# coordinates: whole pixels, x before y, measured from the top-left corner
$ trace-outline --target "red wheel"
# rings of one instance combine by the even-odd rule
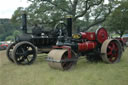
[[[101,53],[103,54],[102,57],[103,61],[107,62],[108,63],[114,63],[119,62],[121,57],[122,51],[121,50],[121,46],[120,42],[116,40],[115,40],[110,39],[106,40],[103,44],[101,48]]]
[[[97,40],[99,43],[103,43],[107,38],[108,40],[108,35],[107,31],[103,28],[101,28],[97,30],[96,33]]]

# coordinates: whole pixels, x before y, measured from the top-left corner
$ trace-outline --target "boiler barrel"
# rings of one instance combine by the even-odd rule
[[[95,48],[96,46],[96,42],[90,41],[89,41],[82,43],[78,43],[78,48],[79,52],[81,52],[91,50]]]

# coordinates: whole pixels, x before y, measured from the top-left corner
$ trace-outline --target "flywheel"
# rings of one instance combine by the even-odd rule
[[[96,33],[97,40],[99,43],[103,43],[107,38],[108,40],[108,34],[105,28],[101,28],[97,30]]]

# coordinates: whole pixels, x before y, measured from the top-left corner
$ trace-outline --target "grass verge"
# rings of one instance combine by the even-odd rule
[[[0,85],[128,85],[128,47],[123,54],[120,62],[115,64],[106,64],[102,62],[97,63],[93,63],[87,62],[87,60],[86,59],[82,59],[78,61],[77,65],[72,69],[68,71],[64,71],[56,70],[50,68],[47,63],[44,59],[44,57],[48,56],[46,54],[38,55],[37,59],[34,64],[26,66],[20,66],[9,62],[5,55],[5,51],[0,51]]]

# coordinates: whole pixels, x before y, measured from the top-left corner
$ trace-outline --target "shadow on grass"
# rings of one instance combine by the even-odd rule
[[[35,62],[33,63],[35,64],[39,64],[45,62],[46,64],[46,60],[47,54],[43,53],[42,54],[38,54]]]

